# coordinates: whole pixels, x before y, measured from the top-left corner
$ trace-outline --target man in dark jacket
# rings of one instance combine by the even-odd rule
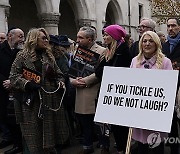
[[[175,18],[170,18],[167,22],[167,29],[168,35],[167,40],[168,40],[167,42],[163,44],[163,51],[166,56],[170,59],[171,59],[173,66],[174,69],[180,70],[180,20]],[[178,126],[177,124],[178,120],[176,111],[174,111],[173,119],[171,129],[170,137],[178,138]],[[178,154],[178,145],[177,143],[171,144],[170,142],[171,154]],[[179,89],[180,80],[180,76],[179,74],[178,80],[178,84],[177,89]]]
[[[11,66],[16,56],[17,52],[21,49],[22,49],[24,42],[24,33],[21,29],[17,28],[12,28],[14,29],[9,30],[7,36],[7,40],[6,40],[1,44],[0,45],[0,127],[2,131],[3,135],[3,139],[0,143],[0,149],[1,149],[13,143],[14,138],[14,134],[13,133],[17,131],[15,130],[11,131],[12,127],[7,125],[12,124],[12,122],[8,123],[7,114],[7,106],[9,102],[9,94],[11,85],[10,84],[10,80],[8,79],[11,68]],[[12,151],[12,149],[10,149],[11,151],[6,151],[5,154],[11,154]],[[19,141],[14,141],[14,143],[17,143]],[[16,148],[18,147],[13,147],[13,148],[14,151],[14,148],[18,149]],[[10,138],[10,134],[12,135]],[[15,129],[17,128],[12,128]]]
[[[138,27],[137,28],[139,29],[137,29],[139,33],[139,37],[141,37],[144,32],[149,31],[155,31],[155,27],[156,25],[155,21],[151,20],[153,19],[147,18],[142,18]],[[139,51],[139,40],[135,42],[134,42],[131,47],[130,49],[130,53],[132,57],[133,58],[138,55]]]

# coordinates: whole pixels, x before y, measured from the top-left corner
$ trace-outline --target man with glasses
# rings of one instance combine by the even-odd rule
[[[173,67],[174,69],[179,70],[180,70],[180,19],[176,18],[169,18],[167,22],[167,31],[168,35],[167,38],[167,42],[163,44],[163,48],[162,49],[165,55],[172,61]],[[178,138],[178,127],[177,122],[180,120],[178,120],[176,111],[174,111],[173,119],[171,129],[170,137]],[[178,154],[178,143],[170,144],[171,152],[171,154]],[[177,90],[179,89],[180,81],[180,76],[179,74],[178,81],[178,85]]]
[[[8,32],[7,36],[7,40],[0,44],[0,128],[2,131],[2,139],[3,139],[0,143],[0,149],[2,149],[11,144],[15,144],[13,148],[5,152],[5,154],[10,154],[18,152],[22,152],[21,151],[20,147],[16,147],[21,145],[21,139],[20,128],[16,125],[15,118],[11,119],[12,121],[9,120],[7,116],[7,106],[9,102],[9,95],[11,86],[10,81],[8,78],[10,73],[11,67],[12,64],[15,58],[18,51],[23,48],[24,42],[24,33],[21,29],[17,28],[11,28]]]
[[[153,19],[147,18],[142,18],[140,22],[140,24],[137,28],[137,29],[139,33],[139,38],[141,37],[144,32],[149,31],[155,31],[155,27],[156,25],[155,21],[151,20]],[[139,45],[138,47],[139,43],[139,39],[138,41],[134,42],[131,47],[130,49],[130,53],[132,57],[132,58],[138,55],[139,51]]]

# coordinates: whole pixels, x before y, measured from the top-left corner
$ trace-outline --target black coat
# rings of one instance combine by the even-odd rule
[[[162,48],[163,52],[172,62],[177,61],[180,68],[180,43],[178,43],[176,47],[175,47],[171,53],[170,52],[170,45],[168,41],[162,45]],[[178,88],[180,84],[180,76],[179,74],[178,81]]]
[[[130,53],[132,57],[133,58],[138,55],[139,51],[139,41],[135,41],[137,42],[134,42],[130,48]]]
[[[5,89],[4,89],[3,85],[3,81],[8,79],[10,73],[11,67],[12,64],[15,58],[16,54],[19,51],[11,50],[11,49],[7,41],[5,41],[1,44],[0,45],[0,121],[4,120],[6,115],[6,107],[8,102],[9,96],[8,97],[9,92]]]
[[[129,67],[131,63],[132,58],[131,57],[130,53],[129,52],[129,48],[127,43],[124,43],[120,45],[116,50],[114,55],[112,59],[107,62],[106,62],[105,58],[101,61],[99,65],[96,69],[95,73],[98,78],[100,79],[102,78],[103,70],[104,66],[108,66],[121,67]]]
[[[179,59],[179,63],[180,61],[180,43],[178,44],[177,45],[170,54],[170,45],[168,41],[162,45],[162,49],[164,54],[172,61]]]

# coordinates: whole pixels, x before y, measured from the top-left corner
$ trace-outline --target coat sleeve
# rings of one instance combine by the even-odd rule
[[[88,87],[95,84],[99,82],[99,80],[96,76],[94,72],[93,74],[92,74],[88,76],[83,78],[83,79],[85,82],[87,87]]]
[[[135,58],[133,58],[130,65],[130,68],[136,68],[136,65]]]
[[[25,91],[25,86],[28,81],[28,79],[27,81],[24,77],[23,79],[23,72],[22,63],[24,60],[23,56],[20,54],[19,53],[16,57],[16,58],[13,63],[11,69],[10,76],[9,78],[12,85],[13,86],[11,87],[16,89]]]
[[[169,59],[165,57],[164,60],[164,69],[167,70],[173,70],[172,64],[170,59]]]

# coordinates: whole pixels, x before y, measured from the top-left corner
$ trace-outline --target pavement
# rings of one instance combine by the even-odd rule
[[[62,154],[78,154],[82,149],[82,147],[79,141],[74,138],[73,138],[70,145],[64,148],[63,147]],[[110,137],[111,141],[110,154],[117,154],[116,149],[114,147],[114,138],[112,136]],[[102,151],[98,148],[96,146],[98,142],[96,142],[98,141],[94,142],[94,149],[95,147],[94,151],[95,150],[94,154],[100,154],[101,152]],[[11,148],[13,146],[11,145],[3,149],[0,149],[0,154],[4,154],[4,150],[5,151]],[[165,145],[165,153],[163,154],[170,154],[170,150],[168,146],[167,148]],[[21,154],[23,153],[18,153]],[[135,154],[134,152],[133,154]]]

